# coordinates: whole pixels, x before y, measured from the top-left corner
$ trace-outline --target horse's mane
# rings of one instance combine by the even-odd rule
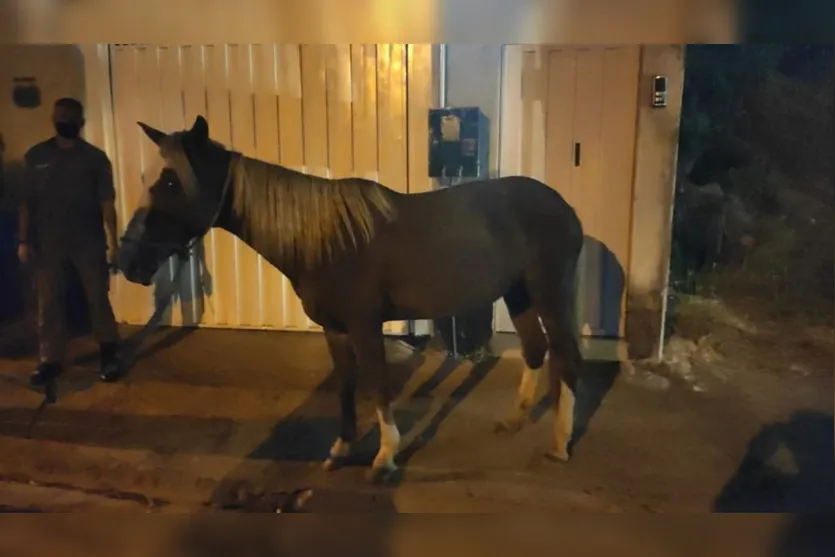
[[[245,238],[287,261],[299,260],[303,264],[311,266],[324,262],[350,245],[357,247],[372,240],[376,232],[375,221],[378,216],[389,222],[396,218],[396,211],[391,202],[390,192],[374,182],[355,178],[329,179],[305,174],[277,165],[236,154],[232,159],[230,174],[234,213],[243,221]],[[162,148],[163,155],[187,188],[196,191],[196,180],[183,150],[181,139]]]

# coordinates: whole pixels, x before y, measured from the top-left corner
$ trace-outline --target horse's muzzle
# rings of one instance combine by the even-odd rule
[[[123,242],[117,255],[117,265],[119,270],[128,281],[145,286],[151,285],[157,266],[151,262],[143,263],[138,255],[138,245],[128,242]]]

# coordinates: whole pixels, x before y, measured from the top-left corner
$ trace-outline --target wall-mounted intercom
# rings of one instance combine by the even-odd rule
[[[449,108],[429,109],[429,176],[436,178],[480,178],[489,176],[489,123],[485,114],[478,107],[462,107],[458,108]]]
[[[652,99],[651,103],[653,108],[661,108],[667,106],[667,76],[657,75],[652,77]]]

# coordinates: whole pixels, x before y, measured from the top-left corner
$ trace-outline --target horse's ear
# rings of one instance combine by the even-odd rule
[[[148,137],[150,139],[157,145],[159,146],[161,141],[168,135],[161,131],[149,126],[142,122],[137,122],[142,129]]]
[[[207,141],[209,138],[209,130],[208,123],[202,115],[198,115],[195,120],[193,125],[189,132],[196,140],[201,141]]]

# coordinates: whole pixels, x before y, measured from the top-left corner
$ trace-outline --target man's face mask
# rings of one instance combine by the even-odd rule
[[[54,126],[57,134],[62,137],[68,139],[76,139],[79,135],[81,127],[79,123],[72,121],[55,121]]]
[[[84,121],[82,116],[72,109],[62,106],[55,106],[53,114],[53,122],[56,133],[61,137],[67,139],[75,139],[79,137]]]

